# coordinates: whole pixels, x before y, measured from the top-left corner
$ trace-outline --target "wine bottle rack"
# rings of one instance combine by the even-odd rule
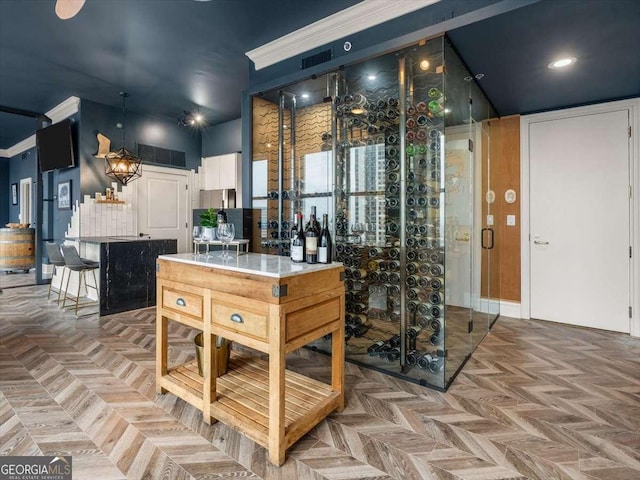
[[[450,209],[449,187],[461,178],[459,173],[448,170],[445,130],[451,125],[451,108],[471,112],[468,88],[474,77],[461,75],[466,67],[452,60],[445,69],[446,42],[441,38],[379,58],[364,65],[350,66],[321,78],[308,80],[323,83],[323,93],[312,107],[291,101],[279,90],[279,124],[287,125],[279,130],[277,161],[269,162],[266,214],[259,225],[264,233],[262,243],[268,252],[287,256],[293,216],[297,210],[308,216],[308,199],[315,194],[308,184],[314,181],[303,167],[306,155],[330,151],[333,168],[327,193],[334,204],[329,212],[333,227],[334,260],[345,265],[345,327],[346,359],[423,384],[445,389],[470,351],[467,346],[472,329],[470,307],[450,302],[451,292],[464,273],[458,260],[451,269],[450,255],[462,257],[451,242],[463,237],[469,254],[473,240],[467,230],[456,231],[460,207]],[[313,343],[319,351],[330,352],[331,343],[326,338]],[[428,56],[431,67],[422,70],[421,55]],[[460,333],[459,347],[453,346],[454,330]],[[303,93],[308,85],[292,86],[292,90]],[[448,77],[447,68],[455,70],[455,76]],[[463,294],[480,296],[468,288]],[[454,125],[460,130],[460,116]]]

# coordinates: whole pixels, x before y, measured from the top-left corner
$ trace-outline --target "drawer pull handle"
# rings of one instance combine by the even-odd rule
[[[232,322],[239,323],[243,323],[244,321],[241,315],[236,313],[233,313],[230,318]]]
[[[178,298],[176,301],[176,303],[178,306],[185,307],[186,305],[186,301],[182,298]]]

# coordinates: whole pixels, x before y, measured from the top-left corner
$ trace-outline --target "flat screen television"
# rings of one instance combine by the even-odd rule
[[[73,142],[71,127],[71,121],[67,119],[60,122],[36,131],[36,141],[39,163],[41,172],[43,172],[71,167],[75,166],[75,162]]]

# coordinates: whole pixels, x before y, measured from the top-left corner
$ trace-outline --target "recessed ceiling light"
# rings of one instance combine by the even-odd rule
[[[201,123],[203,120],[203,116],[201,114],[197,113],[194,115],[194,119],[196,123]]]
[[[308,93],[304,93],[300,96],[304,99],[308,99],[309,98],[309,94]]]
[[[371,75],[373,74],[369,75],[368,76],[368,80],[372,81],[376,79],[376,75]]]
[[[419,65],[420,69],[424,71],[428,70],[428,69],[430,65],[429,61],[425,59],[424,59],[420,61]]]
[[[554,61],[549,64],[547,68],[553,69],[557,69],[566,67],[576,62],[578,60],[574,57],[566,57]]]

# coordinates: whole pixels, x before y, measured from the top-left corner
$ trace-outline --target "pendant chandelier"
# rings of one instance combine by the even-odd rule
[[[141,177],[141,159],[136,155],[132,153],[125,148],[125,100],[128,95],[126,92],[120,92],[122,99],[122,148],[105,155],[105,174],[117,180],[123,185],[127,185],[131,181]]]

